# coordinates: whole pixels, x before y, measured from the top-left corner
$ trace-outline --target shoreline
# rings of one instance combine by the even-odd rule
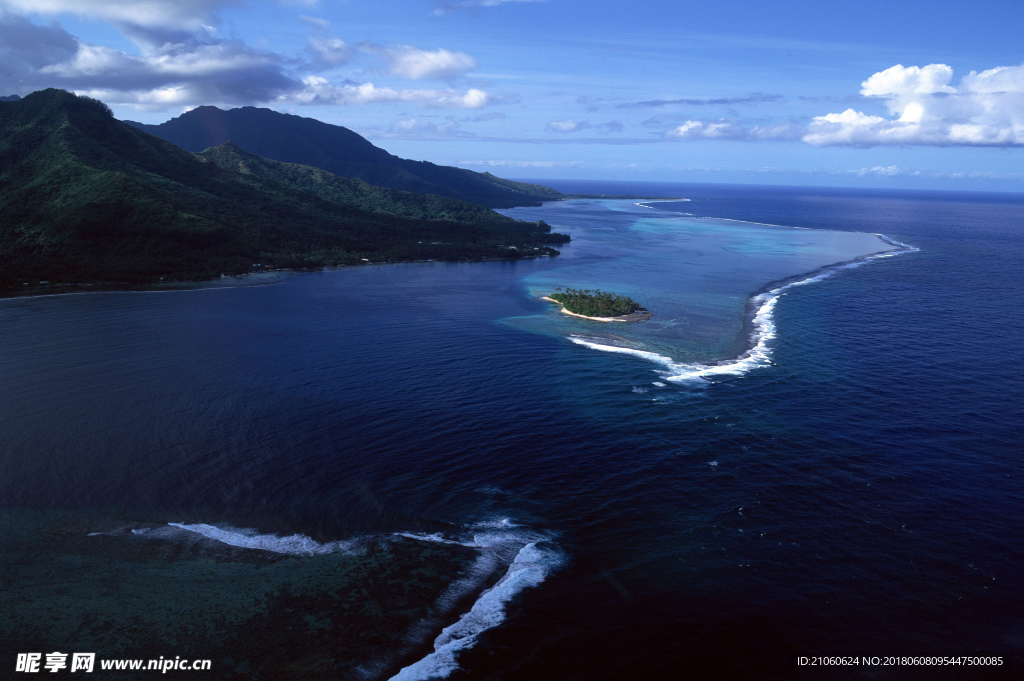
[[[545,296],[541,296],[541,299],[555,304],[561,306],[561,312],[568,315],[590,320],[604,322],[618,322],[633,323],[647,320],[652,318],[655,314],[643,308],[633,313],[611,317],[602,317],[588,316],[568,311],[562,303],[552,298]]]
[[[367,266],[436,263],[460,264],[490,262],[511,262],[556,256],[546,253],[524,255],[516,258],[489,257],[471,260],[419,259],[415,260],[365,261],[359,263],[302,267],[290,267],[255,270],[236,274],[222,274],[200,279],[169,279],[160,281],[140,282],[111,281],[67,282],[27,285],[21,288],[0,289],[0,300],[64,295],[82,293],[135,292],[153,292],[232,289],[237,288],[267,286],[263,283],[243,283],[248,277],[284,273],[295,274],[312,273]],[[225,284],[225,280],[235,280],[235,283]]]

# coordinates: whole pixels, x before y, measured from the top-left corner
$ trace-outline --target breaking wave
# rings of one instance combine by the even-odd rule
[[[297,534],[284,537],[270,534],[259,534],[255,530],[243,529],[227,529],[205,524],[186,524],[173,522],[168,525],[190,532],[199,534],[207,538],[232,546],[289,555],[304,555],[308,556],[353,551],[356,547],[356,543],[351,541],[318,542],[305,535]]]
[[[442,629],[434,640],[432,652],[402,669],[391,678],[398,681],[417,681],[447,677],[458,668],[459,653],[475,645],[480,633],[499,625],[506,619],[506,605],[526,589],[538,586],[565,561],[565,556],[548,535],[524,528],[507,517],[479,521],[456,534],[397,532],[384,537],[464,546],[478,550],[478,556],[460,578],[451,583],[432,608],[436,615],[424,619],[409,632],[409,641],[418,645],[445,623],[442,618],[475,592],[480,592],[469,609]],[[191,524],[172,522],[165,525],[130,530],[131,535],[174,540],[187,533],[234,547],[294,556],[311,556],[360,551],[367,537],[343,541],[319,542],[303,534],[284,536],[260,533],[254,529],[223,527],[202,523]],[[90,535],[128,533],[127,528],[110,533],[90,533]],[[374,670],[366,669],[372,676]]]
[[[495,522],[486,522],[474,525],[472,529],[485,530],[474,533],[471,539],[450,539],[437,534],[421,534],[399,533],[399,536],[425,541],[461,544],[479,549],[480,554],[464,581],[455,584],[442,599],[451,601],[473,588],[475,578],[486,577],[506,566],[506,570],[493,586],[482,591],[469,610],[461,615],[457,621],[444,628],[435,640],[433,652],[400,670],[389,681],[425,681],[429,679],[445,678],[458,669],[458,657],[461,651],[471,648],[477,641],[479,634],[502,623],[506,617],[505,607],[513,598],[526,589],[537,586],[564,562],[564,554],[547,538],[534,532],[515,530],[516,525],[505,519]]]
[[[916,247],[895,240],[880,234],[875,235],[896,249],[826,268],[806,278],[790,282],[753,296],[750,300],[750,307],[753,311],[751,321],[750,348],[738,357],[713,364],[694,364],[679,362],[670,357],[653,352],[599,342],[599,339],[575,335],[568,337],[572,342],[595,350],[633,355],[663,365],[666,369],[661,374],[665,380],[676,382],[709,381],[718,376],[744,374],[752,369],[771,365],[771,350],[769,343],[777,336],[773,313],[779,298],[792,288],[819,282],[842,270],[855,268],[877,259],[919,251]]]

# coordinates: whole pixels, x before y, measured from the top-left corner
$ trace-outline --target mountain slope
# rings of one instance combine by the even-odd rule
[[[479,205],[433,194],[423,194],[379,187],[360,179],[339,177],[320,168],[308,165],[285,163],[251,154],[231,141],[218,146],[209,148],[199,154],[222,168],[273,181],[291,188],[317,195],[321,198],[371,212],[422,220],[451,220],[483,225],[503,226],[515,222],[511,219]]]
[[[117,280],[148,281],[162,276],[202,278],[224,272],[246,272],[256,262],[285,266],[355,263],[366,257],[374,261],[437,258],[513,257],[542,243],[565,239],[548,233],[548,227],[499,218],[486,224],[444,219],[423,220],[341,204],[252,174],[232,171],[114,119],[104,104],[59,90],[45,90],[12,102],[0,102],[0,283],[8,286],[35,279],[64,281]]]
[[[253,154],[283,162],[315,166],[342,177],[358,178],[378,186],[422,193],[431,193],[493,207],[510,207],[518,205],[535,205],[542,201],[561,198],[561,193],[547,187],[501,179],[487,173],[399,158],[375,146],[356,133],[343,127],[262,108],[244,107],[225,111],[212,106],[202,106],[157,126],[125,121],[130,125],[167,140],[189,151],[198,152],[230,141]]]

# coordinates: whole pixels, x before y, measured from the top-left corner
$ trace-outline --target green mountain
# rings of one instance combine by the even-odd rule
[[[125,121],[131,125],[169,141],[189,151],[198,152],[230,141],[253,154],[283,162],[315,166],[342,177],[358,178],[378,186],[421,193],[430,193],[480,204],[493,208],[531,205],[563,197],[556,190],[538,185],[516,182],[464,169],[399,158],[375,146],[356,133],[346,128],[263,108],[243,107],[225,111],[212,106],[202,106],[157,126]]]
[[[420,220],[449,220],[484,225],[509,224],[510,219],[480,205],[432,194],[422,194],[379,187],[360,179],[340,177],[317,167],[276,161],[249,153],[232,142],[228,142],[205,150],[198,155],[223,168],[273,181],[291,188],[317,195],[321,198],[372,212]]]
[[[198,278],[250,271],[255,262],[275,266],[315,266],[376,261],[507,257],[558,252],[540,244],[564,242],[568,237],[551,233],[546,225],[515,221],[474,206],[436,205],[436,198],[394,193],[380,206],[374,205],[373,190],[360,194],[358,186],[350,188],[356,203],[341,203],[344,181],[324,175],[319,181],[308,171],[286,167],[277,171],[283,181],[291,173],[297,178],[283,183],[252,171],[260,165],[251,155],[237,157],[249,172],[228,169],[114,119],[103,103],[54,89],[37,92],[16,101],[0,102],[0,285],[15,286],[34,281],[148,281],[160,278]],[[332,188],[334,199],[299,189],[304,177]],[[239,152],[226,147],[220,156]]]

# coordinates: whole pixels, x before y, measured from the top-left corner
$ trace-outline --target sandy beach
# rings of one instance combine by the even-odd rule
[[[653,313],[645,309],[642,309],[633,313],[611,317],[599,317],[583,315],[568,311],[560,302],[547,296],[542,296],[542,299],[556,304],[562,307],[561,311],[565,314],[591,320],[605,322],[640,322],[654,317]]]

